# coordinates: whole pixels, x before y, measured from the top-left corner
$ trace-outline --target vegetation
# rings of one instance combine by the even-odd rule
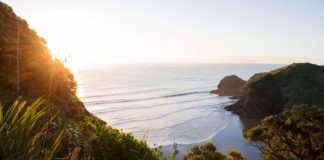
[[[290,110],[284,112],[278,115],[271,116],[267,117],[263,120],[261,125],[255,127],[245,132],[244,135],[248,140],[255,140],[251,142],[261,150],[263,159],[272,159],[270,160],[279,159],[277,160],[286,159],[300,160],[311,159],[317,160],[324,159],[324,110],[323,108],[306,105],[298,105],[300,106],[295,106]]]
[[[262,79],[253,84],[253,89],[261,91],[263,88],[271,86],[275,84],[279,86],[283,91],[284,97],[286,100],[285,108],[290,108],[295,105],[304,104],[314,105],[324,107],[324,92],[322,92],[324,89],[324,66],[320,66],[312,64],[306,63],[298,63],[292,64],[287,66],[270,72],[262,76]]]
[[[27,102],[22,102],[16,101],[9,107],[0,106],[0,159],[50,159],[55,158],[72,159],[73,156],[82,159],[135,159],[150,160],[159,159],[161,155],[159,151],[149,148],[144,141],[137,140],[130,134],[121,132],[108,126],[104,125],[99,121],[90,122],[90,120],[78,123],[73,121],[69,122],[62,122],[62,118],[55,116],[55,115],[48,119],[47,114],[49,107],[43,104],[44,100],[38,100],[26,107]],[[8,109],[4,111],[6,107]]]
[[[39,37],[35,31],[30,29],[26,21],[17,16],[9,6],[1,2],[0,3],[0,22],[1,26],[0,35],[0,97],[3,103],[8,105],[15,101],[18,95],[22,96],[28,99],[36,99],[42,96],[60,110],[66,110],[60,114],[65,114],[68,116],[76,116],[75,118],[82,119],[82,113],[88,113],[76,95],[76,83],[73,76],[69,71],[58,59],[51,57],[50,53],[46,46],[46,41],[42,38]]]
[[[87,112],[83,104],[76,95],[76,83],[73,76],[68,69],[64,67],[63,63],[51,56],[44,39],[39,37],[36,32],[30,29],[26,21],[17,16],[9,6],[0,1],[0,107],[0,159],[50,159],[54,158],[67,159],[108,159],[117,160],[121,159],[138,160],[156,160],[162,157],[158,149],[150,149],[145,142],[136,139],[130,134],[114,129],[96,117]],[[324,115],[322,107],[324,106],[324,74],[323,67],[309,64],[294,64],[287,67],[267,73],[256,75],[251,81],[251,94],[258,95],[253,99],[269,100],[270,95],[262,93],[270,88],[279,89],[274,91],[276,95],[278,90],[283,93],[281,98],[284,102],[286,111],[278,115],[268,117],[263,120],[262,124],[244,133],[247,139],[256,140],[256,144],[262,151],[264,159],[323,159],[324,133],[323,134]],[[214,145],[209,143],[199,146],[195,146],[184,156],[183,160],[240,160],[244,159],[241,154],[234,151],[229,152],[227,156],[217,151]],[[167,159],[175,159],[178,152],[175,148],[175,153]],[[303,103],[310,104],[294,107],[288,110],[294,105]],[[40,96],[45,99],[37,100]],[[321,107],[310,107],[316,105]]]
[[[221,153],[216,151],[216,147],[211,143],[205,143],[207,144],[203,144],[200,146],[194,146],[191,150],[191,151],[186,154],[183,158],[183,160],[244,160],[244,157],[239,153],[235,151],[230,151],[229,153],[229,157]]]
[[[80,133],[84,134],[85,132],[93,137],[87,138],[90,136],[84,138],[87,149],[89,153],[85,153],[86,157],[94,157],[94,159],[127,159],[131,160],[133,159],[152,160],[156,160],[160,158],[159,152],[155,150],[150,149],[147,145],[145,141],[140,141],[134,138],[131,134],[127,133],[123,133],[116,129],[114,129],[109,126],[102,125],[98,122],[90,123],[92,122],[81,123]]]
[[[46,111],[46,108],[41,108],[42,100],[38,100],[29,106],[26,106],[26,102],[20,103],[17,101],[12,104],[4,114],[4,107],[0,104],[0,159],[6,160],[17,159],[39,159],[41,158],[50,160],[52,158],[62,138],[63,130],[59,133],[54,140],[47,139],[52,144],[48,145],[45,145],[43,140],[46,138],[46,128],[49,124],[49,122],[44,123],[42,126],[38,126]]]
[[[154,149],[150,149],[144,141],[136,140],[132,135],[121,132],[106,125],[106,123],[87,112],[83,104],[76,95],[76,83],[73,76],[68,69],[64,67],[63,63],[51,56],[44,39],[39,37],[35,31],[30,29],[26,21],[17,16],[9,6],[1,2],[0,3],[0,102],[3,104],[1,108],[1,114],[3,114],[1,129],[1,159],[47,159],[52,157],[64,159],[148,159],[152,160],[159,159],[161,153]],[[39,97],[43,97],[42,105],[37,101],[24,109],[24,106],[34,101]],[[27,102],[20,103],[23,99]],[[16,101],[19,96],[20,102]]]
[[[324,107],[324,66],[306,63],[295,63],[270,72],[256,74],[250,78],[244,87],[243,91],[241,94],[238,102],[230,106],[225,107],[226,109],[245,116],[255,116],[262,117],[275,114],[278,114],[285,110],[289,109],[293,106],[303,104],[315,105],[320,107]]]

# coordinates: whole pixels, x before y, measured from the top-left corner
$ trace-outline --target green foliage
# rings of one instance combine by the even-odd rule
[[[39,99],[29,106],[26,106],[26,102],[20,103],[19,101],[15,101],[5,112],[4,110],[4,106],[0,105],[0,159],[40,159],[40,158],[47,159],[51,159],[53,156],[62,138],[63,131],[55,138],[54,142],[44,147],[41,138],[45,138],[46,130],[45,126],[47,126],[49,122],[45,122],[41,127],[41,120],[46,112],[46,107],[40,108],[43,101]]]
[[[146,142],[137,140],[130,134],[121,132],[97,120],[97,118],[89,116],[82,121],[78,122],[73,119],[69,119],[65,117],[57,117],[53,124],[51,129],[53,134],[57,134],[56,131],[64,129],[63,139],[60,146],[58,147],[58,151],[55,155],[55,157],[71,157],[76,149],[78,150],[76,155],[81,159],[148,159],[159,159],[162,155],[156,147],[152,149],[147,146]]]
[[[256,74],[250,78],[245,85],[238,102],[232,105],[224,107],[226,109],[232,111],[241,115],[248,116],[261,117],[281,113],[282,111],[290,109],[294,105],[306,104],[318,106],[324,108],[324,66],[306,63],[299,63],[295,64],[292,64],[282,68],[269,72]]]
[[[205,143],[207,144],[203,144],[200,146],[194,146],[191,150],[191,151],[186,154],[183,158],[183,160],[242,160],[244,159],[242,155],[239,153],[235,151],[230,151],[229,153],[230,157],[228,157],[225,155],[219,152],[217,152],[216,147],[211,143]]]
[[[28,23],[24,20],[17,16],[9,6],[1,2],[0,3],[0,72],[0,92],[1,98],[13,100],[5,103],[11,104],[17,98],[16,91],[18,85],[17,76],[17,62],[16,55],[17,57],[18,31],[19,33],[19,66],[20,86],[19,95],[21,95],[33,99],[40,97],[44,97],[53,104],[60,108],[60,110],[64,110],[64,114],[70,116],[77,115],[76,112],[83,112],[88,114],[83,105],[76,95],[76,83],[73,76],[68,69],[64,67],[63,63],[57,59],[53,58],[46,46],[46,42],[43,38],[39,37],[35,31],[29,28]],[[18,22],[19,24],[19,31],[18,28]]]
[[[154,151],[147,146],[146,142],[135,139],[131,134],[127,133],[123,133],[116,129],[114,129],[109,126],[104,125],[98,122],[87,122],[82,124],[80,133],[84,133],[88,132],[89,138],[85,141],[91,146],[88,154],[92,157],[96,159],[121,159],[136,160],[134,159],[150,160],[159,159],[158,155],[156,155]]]
[[[147,146],[146,142],[137,140],[130,134],[121,132],[108,126],[95,118],[90,116],[81,122],[78,122],[73,119],[68,119],[64,117],[57,117],[48,119],[49,113],[48,114],[49,107],[42,105],[43,101],[42,100],[38,100],[29,106],[26,106],[27,102],[21,103],[17,101],[11,106],[6,109],[1,104],[0,109],[0,159],[51,159],[54,157],[64,157],[67,159],[72,158],[72,156],[82,159],[115,159],[158,160],[162,155],[158,149],[151,149]]]
[[[271,72],[260,74],[255,76],[251,86],[252,94],[259,96],[259,98],[264,98],[266,102],[267,96],[263,97],[259,95],[263,95],[271,90],[276,89],[280,89],[283,93],[283,97],[286,101],[285,105],[286,109],[292,107],[293,105],[306,104],[319,106],[324,108],[324,67],[312,64],[306,63],[297,63],[275,70]]]
[[[34,30],[30,29],[26,21],[17,16],[9,6],[0,2],[0,86],[0,100],[5,104],[9,105],[17,99],[16,89],[18,85],[17,76],[17,61],[16,56],[19,51],[20,76],[20,87],[19,96],[23,99],[31,101],[39,97],[45,97],[47,106],[40,107],[32,113],[28,112],[33,118],[33,127],[26,125],[18,127],[22,128],[27,127],[30,135],[14,135],[21,134],[21,129],[9,130],[13,128],[6,128],[7,125],[2,125],[1,140],[3,153],[1,158],[6,160],[6,156],[10,156],[15,159],[36,159],[41,156],[45,159],[52,157],[63,157],[66,159],[71,159],[77,157],[80,159],[147,159],[151,160],[158,159],[162,154],[156,149],[150,149],[145,142],[137,140],[130,134],[123,133],[106,125],[104,122],[87,112],[83,104],[76,95],[76,83],[73,76],[63,63],[51,56],[44,39],[38,36]],[[11,106],[6,113],[10,114],[21,113],[19,109],[11,110]],[[43,135],[45,128],[47,132],[46,137],[41,144],[40,139]],[[53,114],[57,114],[55,121],[47,119]],[[15,150],[8,145],[12,143],[14,148],[19,148],[18,152],[12,152]],[[17,51],[18,35],[19,31],[19,49]],[[45,108],[49,108],[51,112],[45,113]],[[22,138],[19,136],[31,136]],[[56,144],[49,146],[46,144]],[[65,130],[64,134],[61,130]],[[6,133],[16,132],[12,134]],[[58,143],[61,138],[63,140]],[[44,145],[47,147],[45,150]]]
[[[262,151],[263,159],[279,159],[277,160],[286,159],[294,159],[298,160],[309,159],[324,159],[324,110],[319,107],[315,107],[307,105],[298,105],[300,106],[295,106],[290,110],[284,112],[278,115],[270,116],[265,118],[260,125],[249,130],[243,133],[245,137],[249,140]]]
[[[244,160],[244,158],[241,153],[240,153],[236,151],[232,151],[234,150],[228,152],[229,156],[230,154],[230,158],[227,159],[229,160]]]

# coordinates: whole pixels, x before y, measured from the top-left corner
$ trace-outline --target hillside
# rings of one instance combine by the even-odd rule
[[[20,96],[30,99],[35,99],[41,97],[45,98],[58,107],[63,107],[67,109],[65,113],[71,115],[77,115],[76,113],[84,113],[88,114],[85,108],[76,95],[76,83],[72,73],[58,60],[53,58],[46,46],[46,42],[43,38],[39,37],[35,31],[29,28],[28,24],[26,21],[15,15],[12,9],[4,3],[0,2],[0,82],[0,91],[1,99],[9,103],[13,101],[17,95],[18,80],[17,79],[17,47],[19,52],[19,96]],[[19,46],[18,43],[18,37],[19,39]]]
[[[257,117],[270,115],[279,113],[286,109],[288,109],[295,105],[304,104],[319,106],[324,106],[324,66],[319,66],[314,64],[304,63],[295,63],[269,72],[256,74],[250,78],[243,88],[243,90],[240,95],[237,103],[226,107],[227,110],[232,111],[241,115]]]
[[[27,22],[15,14],[11,7],[1,2],[0,3],[0,107],[0,122],[4,127],[0,127],[0,132],[1,150],[0,159],[46,159],[44,155],[57,136],[63,139],[59,142],[55,152],[51,157],[63,159],[79,159],[109,159],[158,159],[160,153],[152,149],[147,146],[146,142],[135,139],[131,134],[124,133],[107,125],[101,120],[97,118],[86,110],[83,104],[76,95],[77,90],[77,86],[72,73],[67,69],[61,61],[52,57],[46,45],[46,41],[37,35],[36,31],[30,29]],[[22,135],[26,136],[23,129],[11,127],[10,125],[16,125],[14,120],[9,119],[13,114],[15,118],[26,115],[31,115],[32,124],[30,135],[37,134],[32,137],[22,138],[16,135]],[[41,105],[39,112],[28,113],[29,109],[23,109],[26,104],[21,102],[25,101],[30,104],[40,97],[44,100],[42,103],[35,103],[28,108]],[[30,141],[31,147],[19,150],[18,148],[24,148],[19,140]],[[28,126],[23,124],[28,122],[26,119],[18,124],[21,126]],[[22,107],[18,111],[14,109],[17,104]],[[34,150],[34,155],[28,150]],[[37,116],[37,122],[35,116]]]

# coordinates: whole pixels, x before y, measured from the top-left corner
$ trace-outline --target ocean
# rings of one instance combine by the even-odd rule
[[[151,146],[163,146],[162,151],[166,154],[172,154],[172,145],[176,143],[180,151],[180,157],[194,145],[206,142],[210,142],[214,143],[219,151],[226,152],[227,150],[234,149],[240,151],[249,159],[253,159],[260,155],[259,151],[255,148],[247,143],[242,136],[242,130],[247,126],[241,118],[229,112],[224,110],[224,106],[235,103],[237,101],[228,97],[213,95],[209,93],[211,90],[216,89],[218,84],[223,77],[234,74],[246,80],[255,73],[269,71],[280,67],[284,65],[260,64],[145,64],[137,65],[108,65],[76,70],[74,74],[78,83],[78,95],[89,111],[103,120],[113,127],[123,131],[132,133],[136,138],[145,140]]]

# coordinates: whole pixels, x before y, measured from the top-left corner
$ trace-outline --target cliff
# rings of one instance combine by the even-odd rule
[[[238,102],[224,108],[228,110],[241,115],[255,117],[260,117],[279,113],[286,109],[288,109],[294,105],[302,104],[306,104],[320,106],[324,107],[324,67],[313,64],[305,63],[295,63],[269,72],[256,74],[250,78],[243,88],[242,92],[240,93]]]
[[[216,94],[220,96],[229,96],[238,97],[240,93],[241,92],[243,87],[246,82],[247,81],[242,80],[242,79],[235,75],[231,75],[223,78],[220,82],[218,86],[218,89],[211,91],[211,93]]]

